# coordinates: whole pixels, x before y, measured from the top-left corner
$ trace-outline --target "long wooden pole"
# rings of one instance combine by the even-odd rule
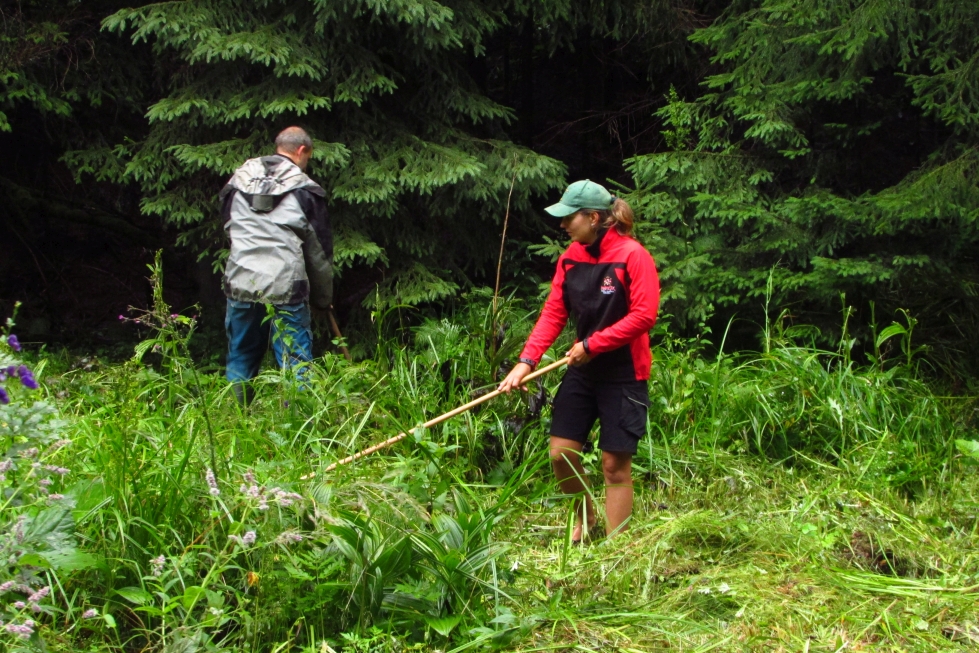
[[[330,472],[336,468],[390,446],[400,441],[419,428],[428,428],[447,420],[504,393],[498,390],[491,392],[426,422],[419,427],[399,434],[383,442],[368,448],[331,464],[323,471]],[[563,366],[569,362],[570,357],[565,357],[524,377],[522,384],[528,382]]]
[[[343,338],[341,333],[332,308],[328,309],[328,318],[333,332],[335,336],[340,342],[339,348],[344,356],[348,361],[352,360],[350,353],[346,346],[342,344]]]
[[[495,335],[496,330],[495,325],[495,321],[497,313],[497,303],[498,299],[503,255],[511,202],[513,192],[515,184],[515,179],[517,175],[517,157],[515,154],[514,159],[514,170],[509,191],[506,207],[505,218],[503,226],[496,278],[494,289],[493,302],[492,306],[493,312],[493,326],[491,333]]]

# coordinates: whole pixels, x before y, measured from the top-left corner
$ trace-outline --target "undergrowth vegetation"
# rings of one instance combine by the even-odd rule
[[[636,512],[627,534],[581,547],[570,544],[572,516],[551,478],[545,448],[548,406],[561,375],[410,437],[388,450],[327,472],[327,465],[492,389],[526,335],[535,316],[512,298],[493,314],[488,293],[475,291],[455,314],[405,329],[396,308],[375,314],[375,332],[357,363],[330,354],[316,361],[305,392],[285,373],[268,368],[256,381],[257,399],[241,409],[219,371],[194,364],[187,351],[197,323],[164,305],[157,273],[154,310],[130,317],[153,331],[128,363],[75,366],[69,355],[50,354],[32,364],[40,389],[6,380],[11,402],[0,408],[4,501],[0,524],[2,640],[9,650],[306,651],[610,650],[954,650],[979,643],[975,610],[979,581],[979,491],[973,398],[941,396],[917,374],[910,323],[877,333],[869,362],[855,363],[846,330],[837,350],[822,350],[784,315],[766,324],[759,352],[726,354],[722,343],[674,338],[664,320],[657,332],[648,434],[636,458]],[[19,361],[5,339],[2,364],[15,382]],[[597,455],[586,455],[596,494],[601,494]]]

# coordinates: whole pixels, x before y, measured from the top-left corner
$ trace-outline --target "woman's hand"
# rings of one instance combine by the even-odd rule
[[[498,390],[505,393],[509,393],[513,388],[520,387],[523,379],[527,375],[532,371],[531,366],[526,363],[521,362],[516,365],[499,385]],[[526,386],[522,390],[527,391]]]
[[[575,344],[567,354],[570,358],[569,365],[575,367],[588,363],[591,359],[591,356],[586,352],[582,342],[576,342]]]

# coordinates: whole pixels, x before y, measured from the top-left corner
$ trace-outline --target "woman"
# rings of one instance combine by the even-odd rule
[[[645,431],[651,358],[648,333],[655,323],[659,300],[659,283],[654,261],[642,245],[632,238],[633,213],[629,205],[596,183],[584,179],[570,185],[558,203],[545,209],[550,215],[561,218],[561,225],[573,242],[559,259],[548,299],[516,365],[498,387],[505,393],[519,386],[562,331],[570,315],[574,317],[578,338],[569,353],[570,365],[553,402],[553,416],[550,434],[550,459],[562,491],[575,497],[576,520],[572,540],[580,543],[585,530],[597,525],[597,517],[586,489],[580,453],[597,418],[601,423],[599,445],[606,488],[606,535],[612,535],[625,529],[633,507],[631,460]]]

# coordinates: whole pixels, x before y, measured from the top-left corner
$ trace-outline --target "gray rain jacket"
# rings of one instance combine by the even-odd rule
[[[309,301],[314,307],[324,309],[332,304],[333,256],[332,233],[326,210],[325,191],[288,158],[280,155],[252,158],[239,168],[221,192],[224,227],[232,243],[223,281],[225,295],[232,300],[274,304],[294,304]]]

